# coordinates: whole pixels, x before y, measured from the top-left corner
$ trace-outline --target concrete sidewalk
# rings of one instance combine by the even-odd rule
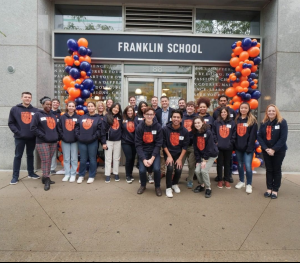
[[[195,194],[185,186],[186,171],[182,178],[180,186],[182,193],[169,200],[165,196],[165,179],[162,183],[164,196],[160,198],[156,197],[153,186],[148,185],[147,191],[141,197],[136,194],[139,187],[138,179],[131,185],[126,184],[123,174],[119,183],[112,181],[109,185],[104,184],[103,170],[99,167],[99,173],[94,184],[90,185],[84,184],[80,185],[61,182],[62,176],[56,175],[51,179],[57,182],[48,193],[44,191],[40,180],[32,180],[25,177],[27,173],[22,173],[23,178],[17,186],[9,186],[12,172],[0,172],[0,228],[0,261],[154,261],[300,261],[300,175],[284,175],[282,187],[278,200],[265,199],[263,195],[265,191],[265,174],[254,175],[254,191],[252,195],[247,195],[244,190],[227,189],[219,190],[213,181],[213,198],[205,199],[203,194]],[[211,174],[212,181],[216,174]],[[238,177],[234,176],[236,182]]]

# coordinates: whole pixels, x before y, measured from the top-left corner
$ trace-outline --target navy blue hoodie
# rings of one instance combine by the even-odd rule
[[[30,130],[30,125],[32,122],[33,117],[39,110],[31,105],[27,108],[21,104],[19,104],[11,109],[9,117],[8,125],[10,129],[14,134],[14,137],[20,139],[33,139],[35,138],[35,134]]]
[[[225,121],[224,120],[218,121],[218,120],[214,122],[213,129],[214,141],[219,144],[218,145],[219,150],[223,150],[227,151],[233,150],[234,145],[236,138],[236,125],[234,121],[233,120]]]
[[[55,111],[51,110],[51,114],[52,113],[57,117],[55,118],[59,119],[61,115],[61,110],[57,109],[59,110]]]
[[[198,116],[196,113],[191,114],[193,115],[188,115],[186,112],[183,116],[183,118],[182,122],[184,127],[188,130],[190,137],[190,141],[189,146],[192,146],[193,144],[193,137],[194,135],[192,129],[193,122],[194,118]]]
[[[203,117],[206,124],[209,125],[210,130],[211,129],[214,123],[214,118],[208,113]]]
[[[161,125],[158,123],[157,119],[154,119],[153,122],[152,126],[147,126],[145,122],[141,123],[136,129],[135,138],[135,144],[138,156],[142,161],[146,160],[146,158],[144,152],[152,153],[152,155],[156,158],[160,156],[160,150],[163,144],[163,133]]]
[[[135,118],[134,123],[135,121],[135,124],[136,128],[140,123],[144,122],[145,117],[144,119],[144,117],[139,117],[138,114]]]
[[[280,123],[279,124],[277,119],[276,119],[272,122],[269,121],[261,125],[258,136],[258,140],[261,145],[263,150],[265,150],[269,148],[274,150],[276,152],[282,152],[287,150],[288,149],[287,145],[288,131],[288,125],[285,119]]]
[[[218,157],[219,152],[218,147],[215,143],[212,131],[208,129],[203,133],[201,133],[197,132],[194,136],[193,140],[194,152],[196,159],[197,163],[201,163],[203,158],[204,160],[208,160],[209,158],[213,158]]]
[[[79,117],[79,119],[75,126],[75,130],[76,138],[79,142],[85,144],[89,144],[94,142],[97,141],[100,136],[101,128],[101,120],[100,115],[96,114],[92,116],[90,114],[86,114],[84,115]]]
[[[50,112],[48,115],[45,111],[39,110],[34,116],[32,122],[30,126],[31,131],[35,134],[36,138],[36,142],[37,144],[48,143],[56,143],[59,139],[58,133],[57,130],[57,125],[59,121],[54,114]]]
[[[127,144],[134,145],[135,143],[135,132],[136,128],[135,121],[132,119],[127,119],[129,120],[124,120],[122,124],[122,144]]]
[[[249,127],[247,123],[248,122],[248,118],[243,119],[239,117],[236,122],[237,135],[235,143],[235,149],[242,152],[253,153],[255,149],[255,143],[257,139],[257,135],[258,127],[257,123]]]
[[[230,114],[230,118],[231,120],[235,120],[237,115],[236,110],[235,112],[232,108],[228,107]],[[220,113],[221,107],[219,107],[214,111],[213,115],[213,119],[216,120],[217,120],[220,115]]]
[[[73,116],[71,116],[67,113],[66,113],[60,117],[60,120],[58,124],[58,132],[61,140],[65,142],[66,143],[75,143],[77,140],[75,132],[75,125],[78,123],[80,116],[75,113]]]
[[[107,144],[107,141],[112,141],[116,142],[117,141],[121,141],[122,137],[122,124],[123,120],[115,116],[114,117],[114,123],[111,127],[107,120],[107,116],[105,116],[102,123],[101,134],[101,142],[103,145]]]
[[[179,129],[175,130],[172,123],[170,123],[165,127],[163,129],[163,149],[167,148],[172,156],[174,157],[180,155],[182,152],[182,150],[187,150],[188,146],[189,146],[190,140],[189,133],[186,128],[185,129],[181,123],[181,125]]]

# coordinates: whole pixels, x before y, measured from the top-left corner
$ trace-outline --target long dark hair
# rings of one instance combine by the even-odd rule
[[[227,114],[227,118],[225,119],[226,123],[228,121],[230,121],[230,112],[228,107],[221,107],[219,115],[217,121],[218,119],[218,123],[219,122],[223,121],[223,119],[221,115],[223,110],[226,110]]]
[[[237,124],[238,119],[242,116],[241,111],[240,113],[241,106],[246,105],[248,106],[249,110],[248,115],[247,113],[248,123],[247,121],[248,126],[252,126],[257,123],[257,121],[254,115],[252,114],[250,104],[246,102],[243,102],[240,106],[239,111],[237,115],[236,120],[235,120]]]
[[[133,110],[133,115],[132,119],[134,119],[136,115],[135,114],[135,110],[133,106],[127,106],[124,111],[123,114],[123,120],[129,120],[129,118],[127,114],[128,110],[131,109]]]
[[[144,116],[144,112],[142,112],[142,108],[141,110],[143,104],[145,104],[148,108],[148,103],[144,101],[142,101],[139,103],[138,110],[138,117],[143,118]]]
[[[122,119],[122,112],[121,105],[118,103],[114,103],[110,109],[108,110],[107,117],[107,121],[110,126],[112,126],[114,123],[114,117],[115,117],[112,111],[116,106],[119,106],[119,113],[115,116],[118,117],[120,119]]]
[[[209,126],[209,125],[206,124],[204,118],[202,116],[198,116],[194,118],[192,126],[192,130],[194,134],[198,133],[202,133],[201,134],[206,132]],[[198,119],[200,119],[203,124],[199,132],[198,130],[197,130],[195,126],[195,121]]]

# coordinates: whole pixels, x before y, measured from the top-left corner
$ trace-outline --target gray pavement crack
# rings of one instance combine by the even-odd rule
[[[62,231],[51,217],[43,207],[40,203],[35,197],[24,183],[25,182],[21,181],[19,182],[22,183],[34,199],[44,212],[49,218],[57,228],[67,241],[73,248],[75,251],[76,253],[77,251],[77,250],[73,245]]]

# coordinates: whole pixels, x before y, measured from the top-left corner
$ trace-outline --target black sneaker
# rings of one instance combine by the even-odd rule
[[[229,179],[229,183],[233,184],[234,182],[234,178],[233,180],[232,174]]]
[[[196,187],[193,191],[195,193],[200,193],[205,191],[205,187],[203,187],[200,185]]]
[[[212,194],[212,190],[208,189],[207,189],[205,193],[205,197],[207,198],[211,198]]]
[[[270,193],[266,192],[264,195],[265,198],[270,198],[272,195],[272,193]]]
[[[199,180],[198,179],[196,175],[195,173],[193,179],[195,181]]]
[[[35,179],[33,180],[41,179],[39,178],[41,177],[36,174],[31,174],[33,175],[28,175],[28,178]]]
[[[219,182],[218,175],[215,179],[215,182]]]
[[[127,178],[126,176],[126,181],[128,184],[132,184],[132,180],[130,176],[128,176]]]

